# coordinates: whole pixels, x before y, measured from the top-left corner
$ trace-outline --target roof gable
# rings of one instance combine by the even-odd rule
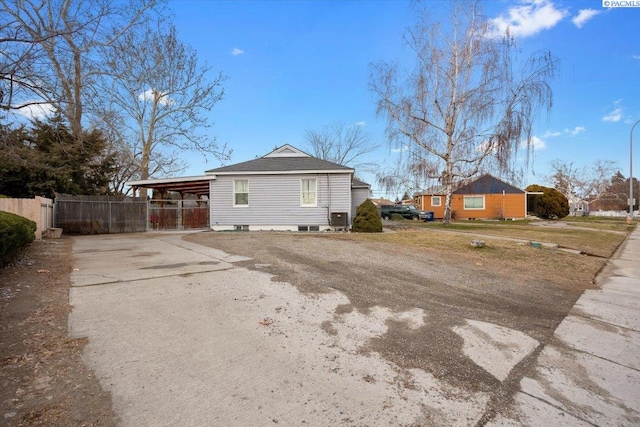
[[[507,194],[517,194],[524,193],[524,191],[503,181],[496,178],[489,174],[486,174],[481,176],[477,179],[459,188],[452,193],[457,194],[502,194],[503,192]]]
[[[311,157],[311,156],[292,146],[288,144],[286,144],[265,155],[263,158],[278,157]]]
[[[354,173],[353,169],[348,167],[313,157],[290,145],[287,144],[277,148],[273,151],[262,157],[244,162],[213,169],[206,171],[206,174],[213,175],[252,174],[288,174],[304,172],[311,173]]]

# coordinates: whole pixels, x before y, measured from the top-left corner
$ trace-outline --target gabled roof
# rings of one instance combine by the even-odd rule
[[[222,175],[243,174],[268,174],[305,172],[328,173],[354,173],[353,169],[348,167],[313,157],[290,145],[287,144],[278,148],[264,156],[253,160],[226,166],[206,171],[206,174]]]
[[[374,198],[370,199],[376,206],[385,205],[393,205],[394,203],[393,201],[383,198]]]
[[[524,191],[505,182],[496,178],[489,174],[486,174],[481,176],[477,179],[459,188],[452,193],[457,194],[502,194],[503,192],[507,194],[516,194],[525,193]]]
[[[435,195],[441,195],[446,194],[446,188],[443,186],[433,186],[415,194],[415,196],[419,196],[424,195],[424,196]]]
[[[354,188],[370,188],[370,184],[369,184],[354,177],[352,180],[352,184],[351,187]]]

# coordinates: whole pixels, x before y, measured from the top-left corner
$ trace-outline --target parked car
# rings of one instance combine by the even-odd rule
[[[390,219],[393,214],[397,214],[401,216],[406,219],[410,219],[416,221],[420,220],[425,221],[429,221],[433,220],[433,212],[422,211],[417,209],[414,205],[399,205],[381,205],[380,214],[382,218],[387,220]]]

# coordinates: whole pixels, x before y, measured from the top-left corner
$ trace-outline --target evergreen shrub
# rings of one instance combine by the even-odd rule
[[[14,256],[20,249],[34,240],[34,234],[36,230],[36,223],[30,220],[15,214],[0,211],[0,267],[8,264]]]
[[[376,207],[370,199],[367,199],[357,208],[355,217],[353,222],[352,231],[357,232],[382,232],[382,221]]]

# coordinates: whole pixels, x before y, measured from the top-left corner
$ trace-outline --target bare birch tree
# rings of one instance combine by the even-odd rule
[[[356,123],[348,125],[343,122],[336,122],[329,125],[326,125],[317,130],[308,129],[305,133],[305,138],[307,145],[311,147],[315,157],[335,163],[353,167],[357,170],[366,171],[372,171],[375,167],[375,162],[360,161],[364,156],[379,147],[371,141],[371,135],[365,131],[362,124]]]
[[[541,107],[549,111],[552,105],[552,91],[548,81],[554,77],[557,61],[549,54],[534,55],[522,64],[517,64],[515,42],[508,34],[497,35],[490,21],[482,16],[477,1],[452,1],[450,14],[442,20],[428,15],[426,8],[417,10],[417,22],[405,33],[405,41],[415,59],[415,67],[404,74],[395,64],[379,62],[372,65],[370,86],[377,98],[377,113],[387,119],[387,133],[390,143],[399,146],[407,146],[425,160],[417,169],[431,177],[437,177],[446,190],[444,221],[449,224],[451,217],[451,197],[454,185],[457,181],[476,175],[487,162],[494,162],[497,170],[508,170],[518,147],[524,143],[528,153],[531,149],[533,119]]]
[[[127,142],[127,150],[136,165],[137,179],[147,179],[157,173],[175,172],[180,169],[179,156],[186,150],[194,150],[221,160],[227,159],[230,153],[225,146],[220,147],[215,138],[203,132],[211,126],[206,114],[222,99],[224,92],[220,84],[227,78],[220,72],[214,72],[210,66],[199,64],[196,51],[179,41],[175,27],[169,23],[160,22],[155,26],[147,26],[143,31],[129,32],[109,48],[107,65],[109,76],[104,82],[103,92],[106,97],[105,111],[120,115],[119,139]]]

